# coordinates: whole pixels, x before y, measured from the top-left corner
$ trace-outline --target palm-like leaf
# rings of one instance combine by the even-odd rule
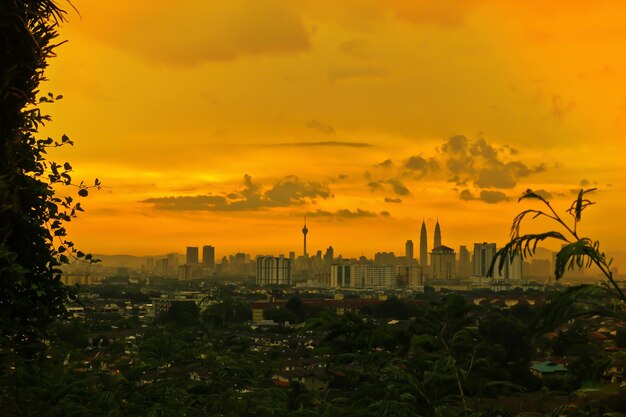
[[[521,212],[514,218],[511,229],[511,241],[497,252],[489,268],[489,275],[492,276],[497,263],[498,271],[502,271],[507,261],[511,262],[514,257],[520,256],[522,260],[533,256],[540,242],[551,239],[565,243],[557,254],[555,265],[555,278],[560,279],[568,269],[588,267],[596,265],[607,279],[607,284],[611,289],[611,293],[622,302],[626,302],[626,297],[620,287],[615,281],[610,267],[612,260],[607,258],[600,250],[598,242],[585,237],[579,237],[577,228],[584,210],[595,203],[585,196],[597,189],[595,188],[580,190],[577,197],[566,212],[573,217],[574,222],[571,226],[566,223],[553,208],[547,199],[529,189],[517,201],[528,199],[541,201],[547,210],[528,209]],[[553,231],[537,234],[521,234],[521,225],[528,216],[532,216],[532,218],[545,217],[559,224],[568,233],[564,234],[558,231]]]

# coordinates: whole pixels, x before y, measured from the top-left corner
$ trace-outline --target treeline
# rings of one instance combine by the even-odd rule
[[[533,322],[546,311],[523,303],[511,308],[473,304],[460,295],[449,295],[419,306],[392,298],[377,305],[339,316],[328,310],[313,312],[295,297],[284,308],[293,315],[295,326],[259,329],[255,332],[243,326],[245,307],[229,297],[202,310],[193,303],[177,303],[147,328],[137,326],[109,331],[94,325],[90,320],[58,322],[44,357],[28,358],[4,355],[0,407],[8,415],[65,416],[69,415],[252,416],[431,416],[502,415],[522,411],[549,413],[559,404],[581,407],[576,400],[561,396],[546,400],[546,390],[559,390],[566,393],[599,379],[610,364],[603,350],[589,339],[589,329],[583,320],[559,326],[554,337],[533,334]],[[529,368],[532,359],[545,355],[578,355],[578,361],[565,377],[546,380],[533,375]],[[590,405],[599,413],[623,410],[626,404],[617,394]],[[515,397],[517,410],[505,405]]]

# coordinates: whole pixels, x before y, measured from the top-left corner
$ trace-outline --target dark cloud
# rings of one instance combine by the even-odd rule
[[[441,148],[439,152],[442,160],[451,175],[449,179],[459,185],[465,185],[469,182],[480,188],[486,188],[509,189],[515,187],[519,179],[526,177],[534,173],[545,171],[546,167],[542,164],[531,168],[519,160],[507,161],[501,156],[502,150],[497,149],[482,138],[472,141],[461,135],[457,135],[450,138]],[[505,152],[513,155],[515,152]]]
[[[371,211],[359,209],[354,210],[346,209],[341,209],[333,212],[318,209],[318,210],[311,212],[306,213],[306,217],[324,217],[344,219],[365,218],[372,218],[380,216],[387,217],[391,216],[389,212],[385,211],[378,213]]]
[[[324,141],[320,142],[304,142],[282,143],[270,144],[266,146],[275,147],[348,147],[353,148],[372,147],[373,145],[368,143],[360,142],[354,142],[332,141]]]
[[[367,184],[371,191],[379,190],[383,188],[381,183],[377,181],[372,181]]]
[[[464,189],[459,195],[460,199],[465,201],[469,201],[477,199],[471,194],[471,193],[468,189]]]
[[[359,78],[383,78],[388,75],[388,71],[383,68],[368,66],[342,66],[338,67],[331,67],[328,72],[328,81],[332,83],[343,80]]]
[[[316,120],[310,120],[306,122],[306,127],[308,128],[327,135],[335,135],[335,130],[332,125],[326,124],[323,123]]]
[[[509,197],[504,193],[500,191],[481,190],[479,197],[480,200],[490,204],[494,204],[505,201],[509,201]]]
[[[108,22],[113,18],[122,22],[112,30],[108,25],[98,23],[87,29],[88,33],[102,41],[109,43],[150,61],[173,66],[195,66],[207,61],[235,60],[243,56],[261,55],[291,54],[309,50],[311,45],[311,34],[296,8],[286,2],[272,0],[268,1],[218,0],[207,2],[181,2],[174,7],[159,5],[152,7],[135,7],[113,6],[97,12],[104,13],[103,22]]]
[[[580,182],[580,186],[582,187],[586,187],[586,186],[590,185],[590,181],[589,181],[586,179],[582,179]]]
[[[380,190],[385,188],[384,185],[390,185],[394,193],[402,196],[409,195],[410,191],[400,180],[396,179],[383,179],[385,180],[371,181],[367,184],[371,191]]]
[[[335,183],[346,180],[350,177],[346,174],[340,174],[336,177],[332,177],[328,180],[332,183]]]
[[[388,160],[383,161],[375,166],[375,167],[384,168],[390,168],[394,166],[393,161],[390,159],[386,159]]]
[[[281,206],[288,206],[294,204],[301,204],[307,199],[311,199],[319,197],[323,199],[327,199],[331,197],[330,191],[327,185],[319,182],[301,182],[296,176],[289,176],[277,183],[271,188],[265,192],[264,199],[274,204]]]
[[[386,183],[392,186],[394,192],[398,195],[399,195],[403,196],[411,194],[409,190],[403,183],[396,179],[391,179],[386,181]]]
[[[408,170],[417,173],[420,178],[430,172],[436,171],[439,167],[438,162],[433,158],[429,158],[427,159],[421,156],[417,155],[418,156],[412,156],[407,159],[403,162],[403,167]]]
[[[509,201],[510,199],[506,194],[500,191],[481,190],[477,198],[468,189],[464,189],[459,195],[460,200],[470,201],[475,200],[484,202],[490,204],[496,204],[505,201]]]
[[[153,204],[156,209],[160,210],[183,211],[189,211],[206,210],[210,207],[221,206],[228,205],[228,201],[223,196],[211,195],[199,195],[195,196],[177,196],[157,198],[149,198],[141,202]]]
[[[266,190],[252,180],[252,177],[246,174],[243,180],[243,186],[241,190],[229,193],[225,196],[217,195],[175,196],[145,199],[141,202],[152,204],[157,210],[180,211],[243,211],[263,209],[274,207],[282,207],[300,205],[318,198],[325,199],[333,198],[327,184],[318,182],[304,182],[293,176],[289,176],[277,182],[273,186]]]
[[[402,203],[402,199],[398,198],[385,197],[384,202],[389,203]]]

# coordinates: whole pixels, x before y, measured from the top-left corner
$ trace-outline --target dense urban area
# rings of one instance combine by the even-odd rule
[[[552,267],[550,258],[512,263],[501,272],[488,270],[496,253],[496,244],[475,243],[473,254],[461,246],[459,259],[452,249],[442,245],[439,224],[431,248],[415,260],[412,241],[407,241],[404,257],[381,251],[372,259],[341,259],[331,249],[308,256],[305,242],[302,255],[251,257],[240,252],[215,262],[215,246],[187,247],[186,253],[144,257],[103,256],[103,263],[69,265],[62,280],[78,289],[78,300],[69,307],[71,318],[57,322],[49,366],[55,371],[47,382],[56,388],[39,398],[36,388],[16,393],[17,404],[27,404],[35,411],[53,404],[64,412],[109,412],[116,409],[122,416],[148,410],[155,415],[279,415],[342,415],[351,416],[466,415],[471,411],[490,415],[577,415],[591,409],[598,413],[625,409],[623,376],[626,359],[626,323],[613,307],[615,301],[597,285],[582,287],[573,285],[585,280],[599,284],[590,271],[571,271],[570,278],[557,282],[550,278]],[[557,301],[569,293],[573,302]]]

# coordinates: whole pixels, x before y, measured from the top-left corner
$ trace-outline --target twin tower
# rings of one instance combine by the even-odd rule
[[[420,254],[419,263],[422,268],[426,268],[428,265],[428,248],[427,229],[424,220],[421,227],[420,238]],[[435,227],[434,236],[433,249],[440,247],[442,245],[441,240],[441,231],[440,226],[438,220]]]

